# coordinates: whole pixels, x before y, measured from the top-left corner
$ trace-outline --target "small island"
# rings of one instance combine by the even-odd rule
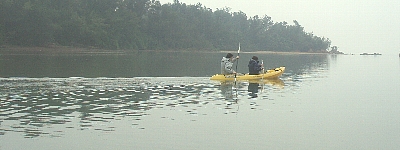
[[[359,54],[362,55],[383,55],[379,53],[361,53],[363,54]]]
[[[331,54],[345,54],[342,52],[338,51],[338,47],[336,46],[332,46],[330,51],[328,52]]]

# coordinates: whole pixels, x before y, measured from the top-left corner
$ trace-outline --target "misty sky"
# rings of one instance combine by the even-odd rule
[[[188,4],[195,4],[199,2],[208,8],[210,8],[214,11],[218,8],[230,7],[232,12],[242,11],[250,17],[256,15],[262,16],[267,15],[271,17],[274,22],[281,22],[285,21],[293,26],[293,20],[297,20],[305,29],[306,32],[312,32],[316,36],[329,38],[332,42],[331,46],[338,46],[340,51],[347,53],[357,54],[365,52],[370,53],[378,52],[384,54],[396,54],[400,53],[400,0],[336,0],[304,0],[300,1],[296,0],[180,0],[180,2]],[[159,0],[163,3],[173,3],[173,0]]]

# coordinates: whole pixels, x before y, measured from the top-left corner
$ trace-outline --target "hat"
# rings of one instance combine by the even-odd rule
[[[231,58],[233,55],[234,54],[228,53],[226,56],[226,58]]]
[[[258,60],[258,57],[257,56],[253,56],[252,59],[254,60]]]

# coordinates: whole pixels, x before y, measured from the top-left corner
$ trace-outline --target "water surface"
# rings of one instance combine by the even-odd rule
[[[400,62],[398,56],[318,55],[283,55],[261,54],[257,55],[270,68],[286,65],[287,71],[279,80],[266,80],[262,82],[226,82],[210,81],[208,77],[219,71],[219,60],[225,54],[205,53],[135,53],[123,55],[1,55],[0,60],[2,67],[0,82],[0,149],[98,149],[287,149],[397,149],[400,145],[400,102],[398,104],[400,80]],[[241,54],[238,68],[239,72],[245,72],[247,63],[244,58],[251,58],[252,54]]]

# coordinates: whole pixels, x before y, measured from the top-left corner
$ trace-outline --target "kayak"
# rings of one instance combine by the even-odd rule
[[[246,74],[237,74],[236,76],[236,80],[251,80],[268,79],[275,79],[282,75],[284,73],[285,69],[285,67],[278,67],[278,68],[266,70],[265,73],[257,75],[249,75],[248,73]],[[223,81],[228,80],[235,80],[235,75],[233,74],[227,75],[219,74],[215,74],[209,79],[212,80],[219,80]]]

